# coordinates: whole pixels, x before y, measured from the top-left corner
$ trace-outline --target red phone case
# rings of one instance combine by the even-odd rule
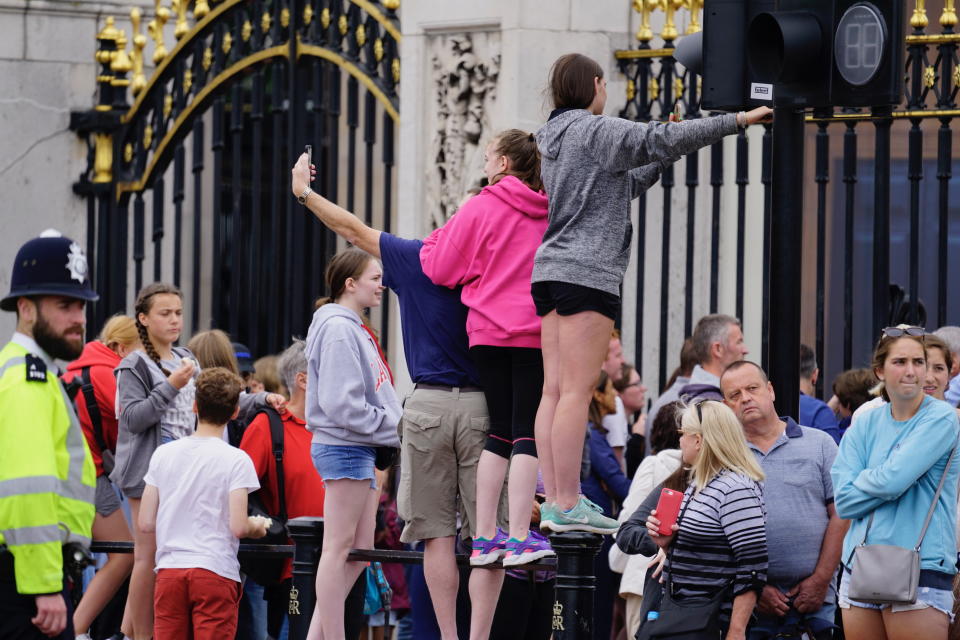
[[[676,523],[679,513],[684,493],[665,488],[661,492],[656,508],[656,517],[661,521],[657,532],[661,535],[671,535],[673,532],[672,525]]]

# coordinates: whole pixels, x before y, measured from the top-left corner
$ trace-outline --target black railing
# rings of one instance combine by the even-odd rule
[[[557,575],[555,586],[556,595],[552,613],[553,637],[557,640],[589,640],[592,636],[595,586],[594,559],[600,549],[602,539],[598,534],[568,533],[551,536],[551,543],[558,556],[510,568],[528,572],[543,571],[555,571]],[[302,640],[306,638],[316,600],[315,589],[318,562],[322,553],[323,517],[302,517],[290,520],[287,524],[294,545],[272,545],[253,543],[240,543],[238,556],[248,558],[266,558],[293,557],[293,576],[288,610],[291,640]],[[347,556],[350,561],[414,564],[423,564],[423,553],[415,551],[371,549],[355,549]],[[133,553],[135,543],[128,541],[93,541],[91,551],[95,553]],[[482,570],[503,570],[502,562],[472,568]],[[470,567],[468,556],[457,554],[457,566]]]
[[[761,354],[750,354],[769,368],[769,330],[786,310],[770,305],[770,292],[785,287],[801,290],[802,341],[815,347],[820,363],[819,392],[829,395],[830,382],[841,370],[866,365],[880,327],[901,321],[934,327],[960,323],[960,300],[948,294],[958,264],[955,249],[960,242],[960,187],[952,175],[952,121],[960,116],[957,17],[951,1],[945,4],[939,19],[941,33],[928,34],[928,19],[921,1],[910,10],[912,33],[906,37],[904,103],[895,109],[827,109],[808,114],[804,199],[807,205],[793,236],[803,250],[800,282],[771,280],[769,253],[772,215],[770,193],[772,171],[770,126],[714,145],[709,154],[693,153],[664,174],[660,184],[640,200],[636,240],[639,251],[636,291],[635,357],[647,379],[661,386],[678,360],[680,343],[699,314],[725,312],[744,319],[746,336],[761,345]],[[663,46],[654,49],[648,14],[663,7],[635,1],[643,19],[636,48],[615,52],[619,68],[627,80],[626,101],[619,115],[640,121],[665,120],[679,103],[684,118],[701,117],[697,79],[672,58],[680,12],[670,9],[662,34]],[[708,206],[697,193],[704,154],[707,158],[712,200]],[[676,192],[674,176],[685,175],[686,195]],[[709,283],[709,295],[696,296],[698,282]],[[686,197],[686,225],[675,215]],[[650,280],[650,268],[658,266],[662,273]],[[660,191],[663,206],[651,207]],[[692,226],[710,230],[702,234],[691,232]],[[698,2],[681,3],[698,11]],[[663,237],[646,238],[659,229]],[[724,166],[725,154],[735,167]]]
[[[295,335],[304,333],[313,310],[311,301],[323,293],[323,269],[336,249],[336,238],[296,203],[289,190],[289,168],[306,143],[313,144],[318,176],[313,188],[336,202],[344,197],[379,228],[391,228],[395,122],[398,117],[399,25],[396,0],[233,0],[173,4],[160,0],[147,29],[154,42],[155,70],[149,79],[142,71],[148,40],[139,30],[147,18],[137,8],[131,14],[133,49],[126,52],[127,39],[111,17],[98,37],[98,104],[92,111],[72,113],[71,128],[87,140],[90,152],[89,168],[73,188],[88,200],[88,248],[100,301],[88,306],[88,324],[94,332],[110,314],[128,310],[137,289],[150,280],[168,280],[185,289],[189,334],[208,327],[223,328],[257,355],[279,351]],[[163,41],[164,23],[177,17],[176,42],[168,52]],[[382,336],[388,336],[386,305],[372,316]],[[356,147],[356,132],[362,125],[363,149]],[[193,11],[192,25],[185,10],[189,4]]]

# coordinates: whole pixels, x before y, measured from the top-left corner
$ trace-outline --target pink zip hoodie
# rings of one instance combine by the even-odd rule
[[[461,300],[468,308],[466,327],[470,346],[484,345],[489,346],[540,348],[541,320],[536,314],[531,292],[531,280],[534,257],[547,227],[547,199],[545,193],[534,191],[515,176],[506,176],[496,184],[484,188],[479,194],[467,201],[445,225],[425,239],[420,255],[423,271],[435,284],[452,288],[462,284]]]

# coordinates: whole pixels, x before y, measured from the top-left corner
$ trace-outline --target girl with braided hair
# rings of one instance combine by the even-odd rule
[[[153,282],[140,290],[135,304],[134,315],[143,350],[134,352],[123,359],[114,372],[117,378],[117,404],[119,427],[115,468],[110,477],[129,500],[134,522],[138,522],[140,502],[144,487],[143,479],[154,451],[162,444],[193,434],[197,418],[193,410],[195,394],[194,378],[199,374],[199,368],[190,349],[174,346],[181,336],[183,311],[182,294],[174,285]],[[153,588],[156,545],[154,535],[134,530],[134,566],[129,587],[128,608],[133,633],[124,632],[136,640],[147,640],[153,636]],[[276,394],[241,395],[240,404],[241,416],[249,416],[267,404],[280,408],[285,402],[283,397]]]

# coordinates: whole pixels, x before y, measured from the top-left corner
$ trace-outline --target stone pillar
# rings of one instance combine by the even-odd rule
[[[551,107],[545,90],[550,66],[558,56],[575,51],[591,56],[602,65],[607,74],[609,99],[607,113],[613,115],[620,109],[626,81],[617,69],[613,51],[630,46],[632,10],[629,2],[584,3],[579,0],[490,0],[481,3],[462,0],[445,0],[441,2],[401,2],[401,87],[397,193],[398,222],[395,232],[403,238],[423,238],[453,213],[469,188],[480,183],[484,148],[496,132],[513,127],[535,132],[546,120]],[[400,345],[399,322],[392,328],[391,344]],[[399,387],[406,388],[405,372],[400,371]]]

